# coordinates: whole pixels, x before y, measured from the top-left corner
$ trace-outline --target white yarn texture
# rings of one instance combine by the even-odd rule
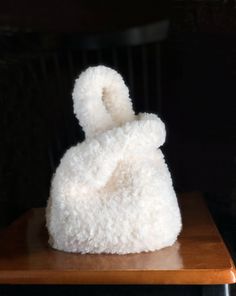
[[[160,147],[164,142],[166,134],[164,124],[156,114],[141,113],[135,116],[129,96],[129,91],[120,75],[114,70],[104,66],[89,67],[75,82],[73,94],[74,111],[85,133],[86,137],[84,141],[66,151],[52,179],[50,195],[47,205],[46,214],[47,227],[49,232],[49,243],[53,248],[69,252],[90,253],[112,253],[123,254],[157,250],[164,247],[172,245],[176,240],[182,226],[180,212],[176,196],[173,188],[170,174]]]

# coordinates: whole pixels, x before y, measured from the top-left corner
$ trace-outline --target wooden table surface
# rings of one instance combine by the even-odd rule
[[[0,237],[0,283],[27,284],[222,284],[235,283],[235,267],[222,239],[207,209],[204,201],[199,193],[190,193],[178,196],[183,218],[183,230],[178,240],[174,245],[155,252],[125,255],[83,255],[66,253],[51,249],[47,243],[48,237],[45,225],[44,208],[38,208],[30,210],[3,231]]]

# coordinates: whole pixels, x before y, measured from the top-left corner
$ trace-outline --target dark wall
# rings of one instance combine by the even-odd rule
[[[163,149],[173,177],[175,187],[177,191],[198,190],[206,193],[209,202],[220,215],[233,214],[236,182],[235,161],[236,143],[235,139],[236,129],[235,115],[236,41],[233,31],[235,27],[232,8],[230,2],[210,1],[177,1],[172,3],[172,8],[156,14],[156,20],[169,15],[171,22],[169,37],[161,45],[162,74],[161,81],[163,91],[162,110],[161,116],[166,123],[167,129],[167,140]],[[66,32],[60,33],[60,27],[50,27],[50,32],[37,32],[35,25],[36,20],[32,20],[31,32],[25,32],[25,28],[29,25],[29,19],[25,24],[13,17],[13,28],[20,24],[24,29],[11,30],[2,27],[0,39],[1,54],[0,77],[2,132],[0,215],[0,224],[5,225],[26,208],[45,205],[49,193],[50,181],[54,169],[65,150],[78,141],[83,140],[83,134],[73,115],[71,93],[74,78],[80,70],[94,61],[92,53],[86,63],[81,55],[65,51]],[[138,91],[134,97],[137,111],[147,111],[140,95]],[[133,24],[137,24],[136,18],[141,16],[141,8],[133,14],[133,18],[126,14],[124,19],[133,20]],[[159,111],[155,106],[155,98],[150,94],[150,101],[153,111]],[[120,69],[126,79],[125,67],[121,62]],[[147,65],[151,68],[155,61],[150,58]],[[155,15],[152,11],[149,21],[153,21]],[[142,68],[135,72],[142,77]],[[145,19],[139,23],[147,22],[146,12]],[[100,29],[104,31],[105,21]],[[126,26],[132,25],[130,20]]]
[[[39,1],[20,0],[22,1],[9,0],[1,3],[0,20],[0,25],[4,30],[11,28],[14,30],[35,31],[56,33],[67,32],[84,32],[88,33],[95,32],[104,32],[125,29],[129,27],[140,25],[150,22],[153,22],[164,18],[169,17],[171,8],[171,0],[155,0],[137,1],[133,0],[125,1],[121,0],[117,1],[103,0],[80,0],[76,1],[72,0],[64,0],[58,1],[54,0],[48,1],[43,0]]]

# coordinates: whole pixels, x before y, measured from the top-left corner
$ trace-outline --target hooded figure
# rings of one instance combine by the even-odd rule
[[[129,92],[122,78],[116,71],[104,66],[89,67],[76,81],[73,93],[74,111],[85,133],[85,140],[67,150],[53,176],[46,214],[47,226],[50,238],[49,243],[53,248],[69,252],[90,253],[112,253],[123,254],[157,250],[164,247],[172,245],[176,240],[182,226],[180,213],[170,174],[160,147],[164,142],[166,134],[164,124],[156,114],[141,113],[135,116],[129,96]]]

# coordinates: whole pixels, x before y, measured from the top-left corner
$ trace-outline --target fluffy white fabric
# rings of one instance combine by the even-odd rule
[[[60,163],[52,179],[51,190],[46,213],[47,225],[50,236],[49,242],[53,248],[70,252],[91,253],[115,253],[122,254],[156,250],[174,244],[181,229],[181,217],[170,174],[162,153],[159,147],[165,142],[165,126],[157,115],[144,113],[135,116],[129,96],[129,92],[123,81],[122,77],[115,71],[103,66],[89,68],[76,80],[73,95],[75,113],[86,134],[86,140],[67,150]]]

